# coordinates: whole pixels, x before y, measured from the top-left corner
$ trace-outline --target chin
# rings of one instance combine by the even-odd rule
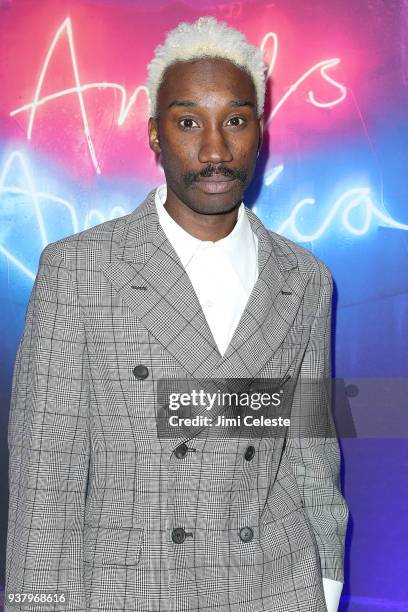
[[[213,198],[209,201],[203,201],[199,202],[195,201],[191,204],[190,208],[196,212],[203,214],[225,214],[231,211],[238,206],[241,202],[243,198],[237,199],[230,199],[227,201]]]

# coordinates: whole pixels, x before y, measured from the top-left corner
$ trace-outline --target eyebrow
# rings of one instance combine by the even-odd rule
[[[198,105],[197,103],[191,100],[177,100],[177,99],[168,104],[168,109],[175,106],[180,107],[197,107]],[[254,108],[254,104],[251,100],[244,99],[240,100],[230,100],[229,105],[235,108],[238,107],[248,106]]]
[[[230,103],[231,106],[235,107],[239,107],[248,106],[254,108],[255,105],[254,104],[251,100],[247,100],[243,99],[245,100],[232,100]]]
[[[168,105],[168,109],[174,106],[189,107],[194,107],[198,105],[193,101],[189,100],[177,100],[177,99],[173,101]]]

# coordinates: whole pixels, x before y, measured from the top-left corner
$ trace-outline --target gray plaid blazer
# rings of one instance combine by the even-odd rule
[[[340,455],[337,436],[292,436],[254,439],[211,438],[202,431],[193,438],[176,432],[173,438],[160,439],[155,426],[157,380],[165,378],[286,378],[330,377],[330,329],[332,282],[330,271],[314,254],[264,227],[255,214],[247,208],[250,223],[258,238],[259,277],[225,355],[220,355],[189,278],[159,223],[152,192],[134,212],[47,245],[42,253],[15,362],[9,423],[9,518],[7,539],[6,594],[34,594],[40,601],[6,604],[5,611],[146,612],[326,612],[322,576],[343,581],[343,557],[348,508],[339,488]],[[306,395],[296,409],[308,410]]]

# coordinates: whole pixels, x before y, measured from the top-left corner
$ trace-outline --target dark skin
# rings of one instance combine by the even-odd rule
[[[186,231],[200,240],[215,241],[222,239],[232,231],[237,219],[238,209],[246,189],[252,178],[263,136],[263,117],[258,118],[256,92],[252,79],[246,72],[227,60],[219,59],[203,59],[186,62],[177,62],[167,69],[158,93],[157,118],[149,118],[148,127],[150,148],[160,156],[167,183],[167,196],[165,207],[170,216]]]

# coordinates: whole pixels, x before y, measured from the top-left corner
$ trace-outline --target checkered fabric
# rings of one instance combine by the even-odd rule
[[[156,428],[158,380],[171,378],[273,378],[297,380],[330,377],[330,330],[332,282],[330,271],[314,254],[266,228],[249,208],[247,214],[258,239],[259,276],[225,355],[219,353],[189,278],[160,226],[152,193],[131,213],[47,245],[41,255],[15,363],[8,434],[10,499],[7,542],[6,597],[8,593],[64,594],[64,602],[5,604],[5,611],[133,612],[326,612],[322,577],[343,581],[344,540],[349,510],[339,488],[340,453],[336,436],[235,438],[207,436],[205,427],[193,438],[176,431],[173,438],[160,438]],[[308,394],[295,393],[294,411],[308,413]],[[323,410],[330,410],[329,401],[323,393]]]

